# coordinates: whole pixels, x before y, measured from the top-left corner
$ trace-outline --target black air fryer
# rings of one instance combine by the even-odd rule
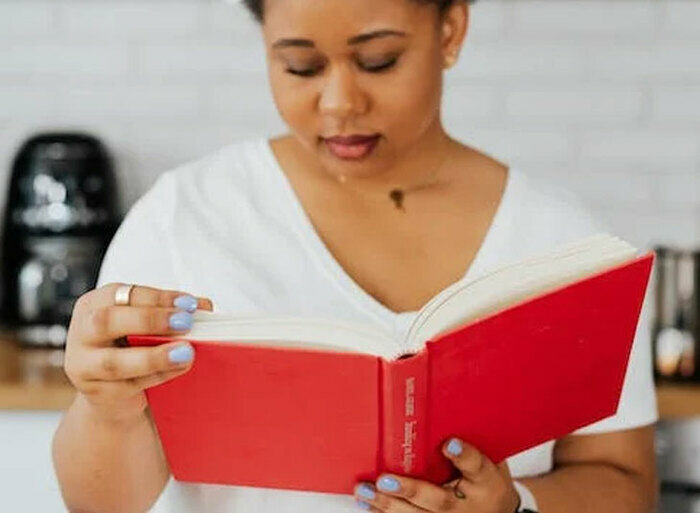
[[[102,257],[120,221],[116,183],[110,159],[104,145],[97,139],[88,135],[55,133],[34,136],[22,146],[13,164],[6,205],[2,247],[2,320],[6,328],[10,328],[25,345],[60,347],[64,345],[69,320],[76,299],[95,285]]]

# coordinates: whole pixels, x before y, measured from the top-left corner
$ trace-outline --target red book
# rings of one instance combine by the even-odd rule
[[[474,445],[495,462],[615,414],[654,257],[652,252],[640,256],[626,243],[610,236],[599,236],[514,265],[504,267],[474,281],[449,287],[423,308],[409,336],[416,350],[399,358],[399,345],[390,346],[389,335],[376,332],[376,341],[386,340],[383,350],[351,352],[353,342],[360,347],[374,337],[370,329],[317,320],[251,318],[239,320],[214,314],[199,314],[191,334],[177,338],[192,340],[196,357],[190,373],[147,390],[147,399],[174,478],[185,481],[351,494],[358,481],[373,481],[383,470],[441,483],[457,475],[439,449],[446,439],[455,435]],[[155,345],[169,339],[135,335],[128,338],[131,345]]]

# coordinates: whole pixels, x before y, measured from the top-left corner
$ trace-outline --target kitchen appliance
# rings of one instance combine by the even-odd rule
[[[666,247],[656,247],[656,290],[655,307],[656,313],[652,336],[654,352],[654,370],[657,381],[700,381],[700,327],[698,322],[700,285],[700,251],[689,250]]]
[[[700,417],[682,420],[664,421],[658,423],[656,430],[656,443],[657,465],[662,491],[659,509],[659,513],[700,513]]]
[[[13,164],[5,211],[2,250],[2,319],[5,326],[13,331],[22,343],[34,346],[64,346],[68,325],[75,300],[94,286],[103,254],[120,221],[117,190],[111,160],[104,145],[96,138],[85,134],[69,133],[45,133],[31,138],[23,144]]]

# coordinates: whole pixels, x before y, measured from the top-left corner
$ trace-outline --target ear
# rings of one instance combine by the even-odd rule
[[[469,22],[470,8],[467,0],[456,0],[443,14],[441,20],[441,45],[445,67],[451,67],[456,62],[465,39],[468,30]]]

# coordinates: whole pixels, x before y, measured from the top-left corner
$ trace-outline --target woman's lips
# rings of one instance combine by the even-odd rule
[[[325,138],[324,141],[331,152],[337,157],[343,159],[358,159],[366,157],[375,147],[379,140],[379,134],[369,136],[357,135],[338,137]]]

